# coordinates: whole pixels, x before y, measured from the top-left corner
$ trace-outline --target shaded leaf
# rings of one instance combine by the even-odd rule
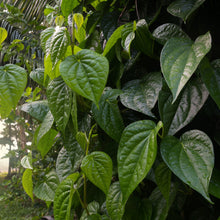
[[[214,168],[213,171],[209,186],[209,193],[219,199],[220,199],[220,171]]]
[[[44,79],[44,69],[38,68],[36,69],[32,71],[31,70],[30,77],[30,78],[36,82],[40,85],[43,86],[47,86],[48,82],[48,78],[46,78],[45,82]]]
[[[97,214],[100,208],[100,206],[98,202],[94,201],[90,202],[87,206],[87,210],[89,211],[90,215]],[[89,220],[89,216],[87,215],[86,210],[84,210],[80,218],[80,220]]]
[[[69,17],[68,16],[72,11],[72,10],[78,6],[80,4],[78,0],[72,0],[74,1],[66,0],[62,0],[61,4],[61,8],[62,12],[65,17]]]

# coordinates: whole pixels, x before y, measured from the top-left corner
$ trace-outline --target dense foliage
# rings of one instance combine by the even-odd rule
[[[220,110],[220,69],[218,28],[215,13],[219,5],[218,1],[206,0],[160,0],[110,1],[100,0],[78,1],[61,0],[45,7],[45,23],[40,25],[40,45],[44,56],[42,69],[23,61],[17,64],[8,63],[0,67],[0,118],[11,118],[23,111],[22,118],[31,120],[30,129],[26,129],[33,138],[32,145],[25,149],[26,154],[20,161],[25,170],[22,177],[23,188],[32,200],[37,198],[45,201],[47,205],[52,207],[55,220],[72,219],[110,219],[114,220],[145,219],[217,219],[220,215],[218,208],[220,196],[220,166],[218,162],[220,142]],[[0,42],[4,47],[4,42],[7,37],[7,30],[0,28]],[[25,52],[24,48],[17,53]],[[37,58],[33,55],[30,60]]]

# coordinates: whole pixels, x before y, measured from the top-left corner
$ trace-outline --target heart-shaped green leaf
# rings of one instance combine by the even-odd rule
[[[72,103],[72,93],[71,89],[67,86],[61,77],[58,77],[50,82],[47,89],[48,104],[51,111],[53,115],[58,128],[60,131],[64,132],[70,116]]]
[[[94,102],[97,105],[104,89],[107,79],[108,75],[109,67],[107,59],[103,56],[91,50],[84,49],[79,52],[75,55],[70,56],[65,59],[60,65],[60,72],[63,78],[66,83],[72,90]]]
[[[120,113],[117,103],[117,98],[121,92],[120,90],[107,88],[101,98],[99,102],[99,107],[98,109],[94,103],[92,106],[92,110],[95,119],[101,128],[112,138],[116,141],[119,142],[122,132],[124,128],[123,120]]]
[[[27,74],[24,68],[12,64],[8,64],[4,66],[0,66],[0,115],[2,118],[6,118],[10,113],[13,108],[15,108],[18,102],[21,97],[26,85],[27,81]]]
[[[211,36],[208,31],[206,34],[198,37],[194,43],[188,39],[178,38],[172,38],[166,42],[162,50],[160,59],[162,72],[169,87],[172,92],[173,96],[173,102],[174,102],[185,85],[197,68],[199,64],[202,59],[209,51],[211,47]]]
[[[155,105],[158,98],[159,92],[161,90],[162,84],[162,80],[161,73],[159,72],[154,72],[156,73],[152,73],[148,74],[142,79],[133,80],[127,83],[123,86],[123,92],[120,96],[120,99],[123,105],[127,107],[136,111],[138,111],[149,116],[154,117],[154,116],[151,111],[151,110],[154,106]]]
[[[160,121],[157,126],[153,121],[147,120],[142,121],[138,121],[131,124],[126,127],[122,134],[119,146],[117,158],[118,162],[118,172],[120,185],[123,196],[123,203],[125,204],[128,198],[133,191],[137,186],[145,177],[153,164],[156,157],[157,151],[157,134],[161,127],[162,127],[162,123]]]
[[[49,172],[51,173],[46,174],[44,179],[43,182],[37,183],[33,191],[36,197],[40,199],[45,201],[49,201],[53,202],[54,200],[55,192],[59,184],[59,180],[57,174],[53,171]]]
[[[207,135],[203,132],[198,130],[192,130],[185,133],[181,136],[180,140],[172,136],[168,136],[163,139],[161,145],[161,154],[163,159],[167,165],[172,171],[178,177],[184,182],[197,191],[205,198],[211,203],[208,193],[208,188],[214,164],[214,157],[213,146],[211,141]]]
[[[176,0],[169,5],[167,9],[168,12],[173,15],[182,18],[186,23],[187,18],[202,4],[206,1],[204,0]]]
[[[158,27],[154,30],[153,35],[159,43],[163,44],[163,46],[166,42],[168,40],[174,37],[187,39],[191,39],[189,37],[178,25],[170,23],[166,23]]]
[[[172,105],[172,95],[169,89],[165,83],[164,84],[162,89],[159,95],[159,100],[158,98],[160,117],[164,124],[164,135],[174,135],[178,131],[187,125],[197,114],[204,104],[207,99],[209,94],[205,86],[199,78],[194,78],[188,82],[186,86],[181,93],[175,102]]]
[[[41,32],[40,38],[41,44],[42,49],[43,47],[44,52],[46,52],[47,45],[47,41],[50,39],[51,41],[51,38],[55,31],[55,28],[54,27],[50,27],[48,28],[47,28]]]
[[[105,153],[103,152],[95,151],[85,157],[84,158],[82,162],[81,167],[82,171],[83,171],[88,179],[95,185],[99,188],[107,195],[110,186],[112,175],[112,161],[110,157]]]
[[[112,219],[117,220],[121,220],[124,213],[124,208],[122,195],[119,182],[114,182],[110,187],[109,191],[107,195],[106,202],[106,206],[108,213],[111,218]]]
[[[26,169],[23,174],[22,179],[22,184],[25,191],[32,200],[33,202],[33,189],[32,174],[32,170],[30,169]]]
[[[218,106],[220,109],[220,59],[214,60],[210,65],[210,63],[207,58],[204,58],[201,63],[199,67],[199,68],[203,82],[204,82],[211,96]]]
[[[5,28],[0,27],[0,44],[2,44],[7,37],[8,34]]]
[[[62,0],[61,4],[61,8],[62,12],[65,17],[69,17],[68,16],[72,11],[72,10],[78,6],[80,4],[78,0],[71,1],[67,0]]]

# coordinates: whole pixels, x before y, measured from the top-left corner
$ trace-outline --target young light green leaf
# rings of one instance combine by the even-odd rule
[[[0,66],[0,117],[5,118],[10,114],[11,110],[15,108],[18,102],[21,97],[24,90],[26,86],[27,80],[27,74],[24,68],[12,64],[8,64],[4,66]]]
[[[33,189],[32,174],[32,170],[30,169],[26,169],[23,174],[22,179],[22,184],[25,191],[32,200],[33,202]]]
[[[213,146],[211,141],[207,135],[203,132],[198,130],[192,130],[185,133],[181,136],[180,140],[172,136],[168,136],[163,139],[161,145],[161,154],[164,161],[174,174],[180,178],[184,182],[197,191],[205,198],[211,203],[208,193],[208,188],[211,177],[212,171],[214,164],[214,157]]]
[[[190,39],[189,37],[178,25],[170,23],[166,23],[158,27],[154,30],[153,35],[159,43],[163,44],[163,45],[170,39],[174,37],[186,39]]]
[[[98,109],[94,103],[92,106],[92,111],[94,115],[94,117],[96,121],[103,130],[112,138],[116,141],[119,142],[122,132],[124,128],[123,120],[120,113],[117,103],[117,98],[121,92],[120,90],[107,88],[104,92],[99,102],[99,107]]]
[[[70,116],[72,103],[72,92],[70,88],[64,82],[61,77],[58,77],[50,82],[47,88],[48,105],[53,115],[58,128],[58,129],[64,133],[67,124]]]
[[[220,171],[214,168],[213,171],[209,186],[209,193],[219,199],[220,199]]]
[[[157,134],[162,126],[161,122],[156,125],[153,121],[147,120],[142,121],[138,121],[131,124],[126,127],[122,134],[119,146],[117,158],[118,162],[118,172],[120,185],[123,196],[123,203],[125,204],[130,195],[138,185],[145,177],[153,164],[156,157],[157,151]]]
[[[43,182],[40,182],[36,184],[33,191],[36,197],[40,199],[45,201],[49,201],[53,202],[54,200],[55,192],[59,184],[59,180],[57,174],[53,171],[49,172],[51,173],[46,174],[44,179]]]
[[[182,18],[184,21],[185,23],[188,18],[199,6],[205,2],[205,0],[177,0],[173,2],[168,6],[167,11],[171,14],[178,17]]]
[[[155,171],[155,178],[157,185],[165,199],[166,199],[167,203],[169,203],[169,199],[171,184],[171,172],[169,168],[167,167],[165,163],[161,162],[157,167]]]
[[[56,172],[58,176],[60,181],[62,181],[68,176],[75,171],[74,170],[74,169],[69,156],[67,150],[63,147],[60,151],[57,157],[56,164]]]
[[[125,84],[122,89],[123,91],[124,92],[120,95],[120,99],[123,105],[129,108],[147,115],[152,117],[156,117],[152,114],[151,109],[153,108],[157,101],[159,93],[162,87],[162,80],[161,73],[159,72],[154,72],[156,73],[152,73],[148,74],[142,79],[133,80]]]
[[[85,174],[88,179],[95,185],[99,188],[107,195],[111,183],[112,173],[112,161],[110,157],[105,153],[103,152],[95,151],[85,157],[84,158],[82,162],[81,167],[82,170]]]
[[[69,17],[68,16],[73,10],[75,8],[80,4],[78,0],[68,1],[70,0],[62,0],[61,4],[61,8],[62,12],[65,17]]]
[[[86,133],[79,131],[81,132],[77,132],[76,137],[76,139],[79,144],[84,151],[86,151],[86,148],[89,143]]]
[[[60,72],[63,78],[66,83],[72,90],[86,98],[90,99],[92,101],[97,105],[104,89],[107,80],[109,68],[108,60],[103,56],[91,50],[83,49],[75,55],[70,56],[65,59],[60,65]]]
[[[204,58],[201,63],[199,67],[199,68],[203,82],[204,82],[210,94],[210,95],[216,103],[220,110],[220,59],[214,60],[210,65],[210,63],[207,58]]]
[[[44,73],[44,81],[45,83],[48,77],[48,75],[51,80],[52,80],[60,76],[59,65],[60,67],[61,60],[57,61],[58,62],[54,65],[52,64],[51,55],[52,54],[47,54],[49,55],[45,55],[44,60],[44,68],[45,66]]]
[[[24,168],[29,169],[33,169],[32,162],[32,155],[31,154],[29,155],[24,156],[21,160],[21,164]]]
[[[1,27],[0,28],[0,44],[2,44],[7,37],[8,33],[7,33],[6,29],[5,29]]]
[[[24,104],[23,106],[22,104],[21,110],[29,114],[36,119],[42,122],[49,111],[48,103],[47,100],[43,100],[39,101],[36,101]]]
[[[203,58],[209,51],[211,47],[211,36],[208,31],[206,34],[198,37],[194,43],[189,40],[181,38],[172,38],[166,42],[162,50],[160,59],[162,72],[169,87],[172,92],[173,96],[173,102],[174,102],[185,85],[197,68],[200,62]]]
[[[106,202],[106,206],[108,213],[111,218],[112,219],[117,220],[121,220],[124,213],[124,207],[122,195],[119,182],[114,182],[110,187],[109,191],[107,195]]]
[[[164,84],[162,89],[160,92],[158,101],[159,105],[159,111],[161,119],[164,124],[164,135],[174,135],[178,131],[187,125],[197,114],[204,104],[207,99],[209,94],[205,86],[199,78],[194,78],[188,82],[186,86],[180,94],[176,101],[172,105],[172,95],[169,89],[165,83]]]
[[[124,25],[122,25],[116,29],[108,40],[105,47],[103,54],[103,56],[106,56],[111,49],[121,37],[121,33],[123,28],[124,28]]]
[[[55,220],[59,220],[63,219],[68,220],[72,219],[74,217],[70,218],[71,214],[72,200],[72,198],[75,192],[74,184],[78,178],[79,174],[80,173],[75,173],[71,175],[71,178],[67,178],[62,182],[61,183],[56,190],[54,200],[54,216]]]

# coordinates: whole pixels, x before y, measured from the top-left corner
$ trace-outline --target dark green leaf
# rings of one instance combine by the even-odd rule
[[[111,159],[106,153],[102,152],[95,151],[85,157],[84,158],[82,162],[81,167],[82,170],[85,174],[88,179],[95,185],[99,188],[107,195],[111,183],[112,175],[112,161]]]
[[[122,195],[119,182],[114,182],[110,187],[109,191],[107,195],[106,201],[106,205],[108,213],[111,218],[112,219],[117,220],[121,220],[124,213],[124,208]]]
[[[36,197],[40,199],[45,201],[49,201],[53,202],[54,200],[55,192],[59,184],[59,180],[57,174],[53,171],[49,172],[51,173],[46,174],[46,175],[43,182],[39,183],[34,187],[34,191],[33,191]]]
[[[47,89],[48,104],[51,111],[54,117],[56,123],[60,131],[64,132],[70,116],[72,103],[72,92],[70,88],[64,82],[61,77],[58,77],[50,82]]]
[[[112,138],[116,141],[119,142],[121,135],[122,132],[124,128],[123,120],[120,113],[117,103],[117,98],[121,92],[120,90],[107,88],[104,92],[99,102],[99,107],[98,109],[94,103],[92,106],[92,110],[95,119],[101,128]]]
[[[207,58],[204,58],[199,67],[199,68],[203,82],[204,82],[211,96],[218,106],[220,109],[220,59],[215,60],[210,64]]]
[[[0,117],[5,118],[10,114],[11,110],[15,108],[18,102],[21,97],[26,85],[27,81],[27,74],[24,68],[12,64],[8,64],[4,66],[0,66]]]
[[[90,203],[89,203],[87,207],[87,209],[90,215],[97,214],[100,208],[100,206],[98,202],[94,201]],[[89,220],[89,216],[87,214],[86,210],[84,210],[80,218],[80,220]]]
[[[168,12],[173,15],[182,18],[186,23],[187,18],[202,4],[206,1],[204,0],[176,0],[169,5],[167,9]]]
[[[98,105],[99,100],[105,87],[108,75],[109,67],[107,59],[101,55],[91,50],[84,49],[79,52],[75,55],[70,56],[65,59],[60,65],[60,72],[64,80],[69,87],[76,92],[81,95],[89,99],[94,102]]]
[[[67,0],[62,0],[61,7],[62,12],[65,17],[69,17],[68,16],[72,11],[72,10],[78,6],[80,4],[78,0],[71,0],[73,1]]]
[[[178,131],[187,125],[197,114],[204,104],[208,97],[208,92],[205,86],[198,77],[190,80],[179,96],[176,101],[172,105],[172,95],[169,89],[165,83],[159,95],[159,100],[158,98],[160,117],[164,124],[164,134],[174,135]]]
[[[158,27],[154,30],[153,35],[159,43],[164,44],[165,44],[167,40],[171,39],[173,37],[181,38],[186,39],[190,39],[189,37],[178,25],[170,23],[166,23]]]
[[[44,79],[44,69],[39,68],[37,69],[36,69],[32,71],[31,70],[30,77],[30,78],[36,82],[40,85],[43,86],[47,86],[48,82],[48,79],[50,78],[46,78],[45,82]]]
[[[162,79],[161,74],[160,72],[156,72],[154,73],[148,74],[142,79],[133,80],[127,83],[123,86],[123,92],[120,96],[120,99],[123,105],[129,108],[140,112],[152,117],[154,117],[154,116],[151,111],[151,110],[154,106],[155,105],[158,98],[159,92],[161,90],[162,84]]]
[[[220,199],[220,171],[214,168],[213,171],[209,186],[209,193],[219,199]]]
[[[203,132],[198,130],[192,130],[185,133],[181,136],[180,140],[172,136],[168,136],[163,139],[161,145],[161,154],[165,162],[175,175],[179,177],[182,181],[200,193],[205,198],[211,203],[208,193],[208,188],[214,164],[214,157],[213,146],[211,141],[207,135]]]
[[[198,37],[194,43],[189,40],[181,38],[172,38],[166,42],[162,50],[160,59],[162,72],[169,87],[172,92],[173,96],[173,102],[174,102],[185,85],[197,68],[200,62],[203,58],[209,51],[211,47],[211,36],[208,31],[205,35]]]
[[[118,172],[120,185],[123,196],[123,203],[125,204],[128,198],[133,191],[138,185],[145,177],[153,164],[156,157],[157,151],[157,134],[162,126],[161,122],[156,125],[153,121],[147,120],[143,121],[138,121],[133,123],[126,127],[122,134],[119,146],[118,153]]]

